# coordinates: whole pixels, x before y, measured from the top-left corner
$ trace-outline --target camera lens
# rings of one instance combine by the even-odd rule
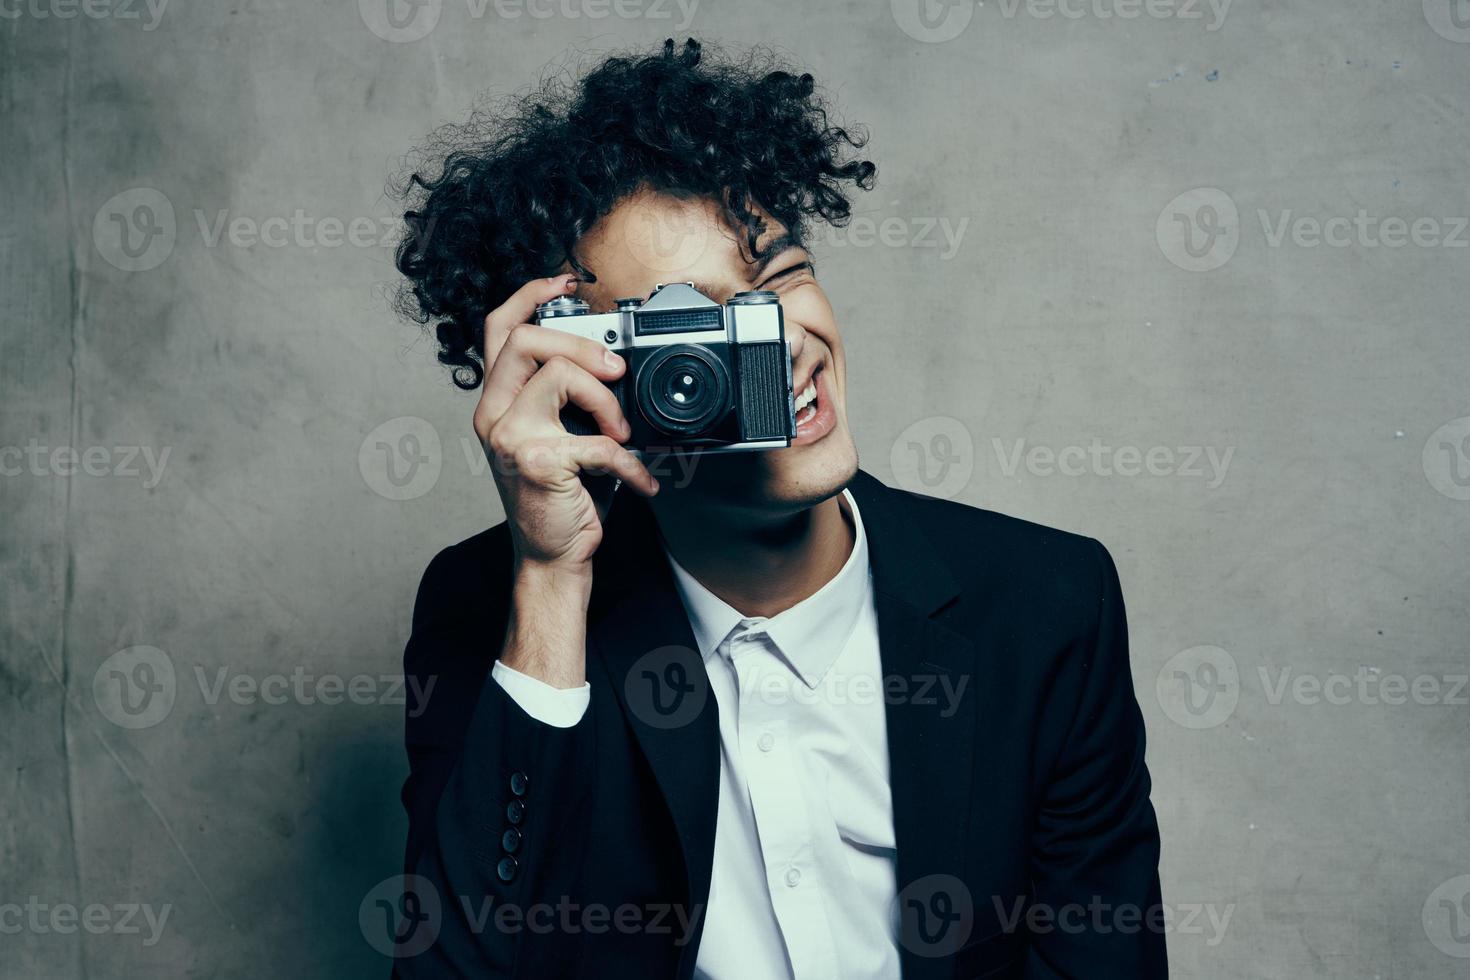
[[[675,345],[660,350],[645,363],[639,373],[638,402],[640,410],[653,426],[670,435],[696,437],[710,430],[729,412],[730,385],[725,365],[709,349],[696,345]]]

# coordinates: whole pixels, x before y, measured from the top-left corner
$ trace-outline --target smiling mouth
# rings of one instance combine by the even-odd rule
[[[825,373],[825,364],[815,370],[807,384],[794,398],[795,420],[796,426],[792,445],[803,445],[820,440],[834,428],[837,420],[831,392]]]
[[[814,373],[812,379],[803,391],[797,394],[795,401],[795,420],[798,427],[814,418],[818,409],[817,400],[816,377]]]

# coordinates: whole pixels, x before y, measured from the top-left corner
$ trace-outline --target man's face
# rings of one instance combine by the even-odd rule
[[[611,310],[619,297],[647,297],[658,283],[689,282],[716,302],[724,303],[738,291],[761,289],[778,292],[793,360],[793,380],[797,397],[815,391],[815,401],[797,412],[797,435],[789,449],[719,454],[680,459],[647,460],[663,487],[657,505],[708,507],[766,512],[802,511],[840,491],[857,471],[857,452],[847,423],[845,356],[832,308],[814,276],[808,252],[788,242],[785,228],[765,214],[766,227],[758,243],[765,257],[753,262],[742,247],[744,235],[728,226],[717,201],[642,191],[623,200],[582,238],[577,247],[578,259],[598,277],[595,283],[584,283],[577,293],[596,313]]]

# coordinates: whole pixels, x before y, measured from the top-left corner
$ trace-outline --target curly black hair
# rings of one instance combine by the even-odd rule
[[[732,227],[744,229],[752,257],[764,225],[751,206],[754,201],[801,242],[813,217],[841,226],[850,218],[849,185],[871,189],[875,164],[851,157],[865,145],[865,136],[829,122],[828,102],[816,92],[812,75],[795,73],[762,48],[737,59],[709,57],[693,38],[678,46],[669,38],[659,52],[611,56],[577,80],[546,79],[538,89],[495,109],[474,112],[466,124],[441,128],[422,152],[427,159],[403,184],[406,231],[396,253],[396,266],[408,281],[398,292],[398,310],[421,323],[435,322],[440,361],[451,369],[456,386],[473,390],[482,380],[481,342],[484,317],[529,279],[551,276],[567,264],[587,282],[597,279],[575,254],[576,242],[622,198],[642,188],[718,199]]]

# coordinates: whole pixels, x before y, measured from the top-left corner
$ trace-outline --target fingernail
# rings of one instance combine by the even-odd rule
[[[604,349],[603,354],[603,358],[606,365],[610,368],[617,368],[621,363],[621,358],[611,350]]]

